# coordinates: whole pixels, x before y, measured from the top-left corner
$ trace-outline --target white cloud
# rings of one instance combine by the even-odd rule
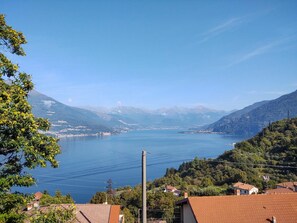
[[[251,59],[255,57],[269,52],[273,49],[293,39],[293,37],[286,37],[279,40],[273,41],[264,45],[261,46],[247,53],[242,55],[227,66],[228,67],[238,64]]]
[[[208,40],[221,34],[237,26],[243,22],[245,21],[244,17],[239,17],[241,18],[233,18],[226,21],[216,26],[211,28],[207,31],[200,35],[201,39],[197,42],[199,43],[202,43],[208,41]]]

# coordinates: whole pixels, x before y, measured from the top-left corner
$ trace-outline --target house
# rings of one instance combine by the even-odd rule
[[[124,216],[120,214],[120,205],[97,204],[74,204],[75,210],[75,217],[72,222],[75,223],[124,223]],[[60,208],[69,209],[74,206],[73,205],[73,204],[54,204],[50,206],[41,206],[36,209],[32,207],[25,212],[28,216],[33,216],[37,213],[35,211],[37,210],[42,213],[47,213],[50,209],[51,208]]]
[[[297,192],[297,182],[285,182],[277,184],[277,188],[286,188],[291,190],[295,192]]]
[[[238,196],[234,195],[224,196],[214,196],[194,197],[190,197],[181,201],[177,202],[177,204],[180,208],[180,223],[258,223],[297,223],[297,193],[289,193],[287,194],[260,194],[248,196]]]
[[[97,204],[76,204],[76,217],[74,222],[77,223],[90,223],[88,222],[97,223],[123,223],[124,219],[123,215],[120,215],[120,206],[118,205]]]
[[[36,192],[34,195],[35,201],[39,201],[42,197],[44,195],[40,192]]]
[[[244,195],[257,194],[258,192],[258,188],[255,187],[255,186],[248,184],[240,182],[236,182],[238,183],[233,184],[234,194],[237,195]]]
[[[165,190],[164,188],[164,192],[170,192],[174,194],[175,196],[179,196],[180,194],[180,190],[179,190],[176,188],[170,185],[166,185]]]
[[[33,208],[39,208],[39,202],[43,195],[41,192],[36,192],[34,195],[34,200],[31,202],[27,204],[26,210],[31,210]]]
[[[277,188],[275,189],[270,189],[265,191],[265,194],[273,194],[288,193],[293,193],[295,192],[290,189],[286,188]]]

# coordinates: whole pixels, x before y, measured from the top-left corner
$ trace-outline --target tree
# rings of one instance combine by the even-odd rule
[[[30,222],[33,223],[69,223],[74,221],[76,209],[74,204],[67,205],[63,204],[65,205],[56,205],[50,206],[44,211],[39,210],[35,211],[35,212],[32,217],[29,218]]]
[[[47,206],[53,204],[72,204],[75,202],[69,194],[63,195],[62,194],[60,191],[56,191],[55,196],[52,196],[48,194],[43,194],[40,200],[40,205],[43,206]]]
[[[106,189],[107,187],[107,192],[109,195],[113,195],[114,191],[113,192],[112,183],[113,185],[112,179],[110,179],[107,181],[107,185]]]
[[[107,193],[103,192],[96,192],[95,196],[94,194],[90,201],[90,203],[95,204],[104,204],[102,203],[108,202]]]
[[[25,215],[22,211],[23,206],[30,200],[30,198],[25,196],[21,196],[18,194],[0,194],[0,223],[6,223],[8,222],[19,223],[23,222],[26,216]]]
[[[18,65],[12,63],[3,53],[21,56],[26,56],[22,46],[26,41],[24,35],[6,24],[5,16],[0,13],[0,193],[4,193],[10,190],[11,186],[29,186],[35,183],[35,179],[29,174],[25,172],[25,168],[30,169],[36,168],[37,166],[46,167],[48,163],[53,167],[57,167],[59,163],[55,160],[55,156],[60,153],[60,149],[55,138],[45,135],[44,132],[48,130],[50,126],[49,122],[44,119],[35,117],[32,113],[32,109],[27,100],[28,94],[33,88],[33,84],[31,80],[31,76],[23,72],[20,72]]]

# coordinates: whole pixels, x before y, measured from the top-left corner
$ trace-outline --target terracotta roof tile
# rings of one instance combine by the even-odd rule
[[[169,191],[177,190],[174,186],[168,185],[166,186],[166,190],[171,190]]]
[[[109,223],[109,219],[110,211],[112,205],[100,204],[76,204],[76,222],[83,223]]]
[[[43,195],[41,192],[36,192],[34,195],[34,196],[36,200],[40,200]]]
[[[254,186],[249,184],[241,183],[243,182],[238,182],[232,185],[234,186],[232,187],[246,190],[250,190],[256,187]]]
[[[75,204],[76,208],[76,217],[75,215],[74,223],[118,223],[119,221],[120,209],[120,205],[95,204]],[[49,207],[61,207],[67,209],[69,209],[72,204],[52,204],[54,205],[40,207],[39,210],[40,211],[46,214],[49,209]],[[32,216],[33,212],[32,211],[28,211],[25,213],[29,216]]]
[[[265,193],[268,194],[272,194],[287,193],[293,193],[295,192],[290,189],[286,188],[277,188],[275,189],[271,189],[266,191]]]
[[[295,191],[295,188],[293,187],[297,187],[297,182],[285,182],[277,184],[278,187],[288,188],[294,191]]]
[[[288,194],[265,194],[246,196],[221,196],[199,197],[189,197],[188,201],[194,213],[197,222],[202,223],[266,223],[271,222],[272,216],[276,216],[277,223],[297,223],[297,193],[290,193]]]
[[[112,205],[110,211],[109,219],[109,223],[118,223],[119,221],[120,209],[120,205]]]

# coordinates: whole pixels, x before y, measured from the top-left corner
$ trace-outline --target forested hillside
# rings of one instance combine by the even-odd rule
[[[286,119],[271,124],[254,137],[248,140],[236,144],[234,149],[226,152],[215,159],[201,159],[195,158],[192,162],[183,163],[178,170],[172,169],[168,169],[165,177],[155,181],[155,185],[170,184],[177,185],[181,185],[181,189],[191,191],[195,194],[201,192],[201,189],[210,186],[226,186],[238,181],[246,182],[255,185],[263,190],[266,186],[271,187],[277,183],[282,181],[297,180],[297,117],[290,119]],[[269,176],[270,179],[267,184],[263,181],[263,176]]]

